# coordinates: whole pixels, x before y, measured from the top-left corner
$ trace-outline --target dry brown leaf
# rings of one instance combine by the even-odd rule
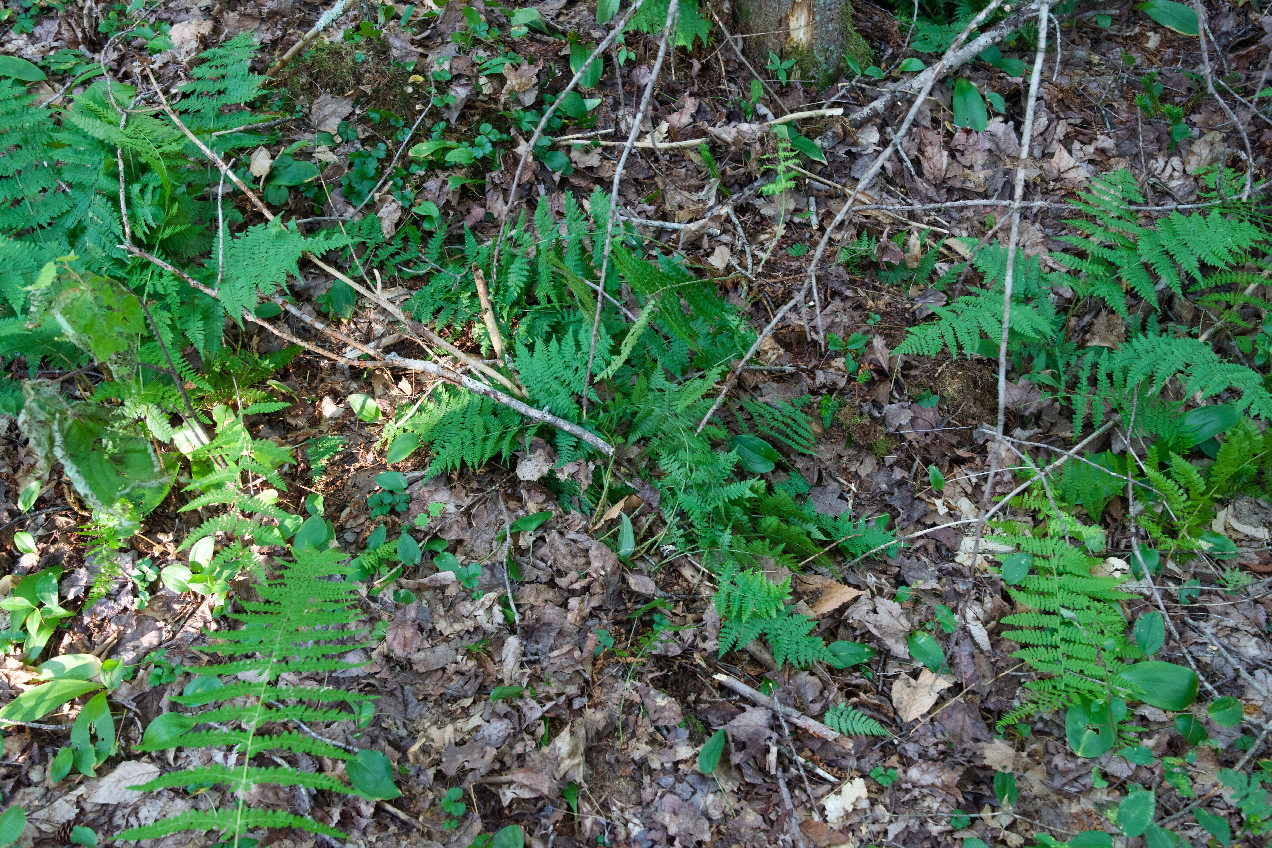
[[[854,810],[863,809],[868,806],[868,791],[866,783],[863,778],[858,777],[847,781],[823,799],[827,820],[830,826],[836,828],[848,823],[850,816]]]
[[[929,670],[923,669],[916,680],[903,675],[898,678],[891,689],[891,698],[900,720],[907,723],[923,716],[934,706],[939,697],[939,693],[953,685],[949,680],[938,676]]]
[[[891,653],[898,657],[907,658],[909,654],[907,638],[912,628],[900,604],[887,598],[875,598],[867,596],[858,601],[847,613],[850,619],[863,625],[885,643]]]
[[[320,132],[336,133],[341,122],[352,112],[354,104],[353,99],[322,93],[313,103],[310,110],[310,120],[314,127]]]
[[[980,753],[983,763],[988,767],[1001,772],[1014,772],[1017,753],[1013,747],[1003,739],[993,739],[982,747]]]
[[[807,593],[818,592],[818,598],[808,606],[815,616],[819,618],[837,609],[864,594],[861,590],[846,586],[838,581],[817,575],[804,575],[799,578],[801,589]]]
[[[272,167],[272,158],[267,149],[262,146],[257,148],[253,152],[251,156],[249,165],[250,171],[255,178],[262,179],[268,175]]]

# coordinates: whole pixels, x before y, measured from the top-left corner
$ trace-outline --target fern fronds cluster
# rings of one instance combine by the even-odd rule
[[[1101,561],[1068,541],[1059,527],[1043,537],[1011,532],[992,539],[1031,557],[1032,566],[1027,576],[1007,590],[1020,611],[1003,618],[1003,636],[1023,645],[1011,656],[1026,661],[1032,669],[1046,676],[1028,680],[1022,685],[1028,692],[1026,700],[999,719],[1000,728],[1069,704],[1078,698],[1097,699],[1109,697],[1112,691],[1111,679],[1127,666],[1126,659],[1142,656],[1126,635],[1127,625],[1119,603],[1135,596],[1120,589],[1124,578],[1093,573]]]
[[[334,549],[292,548],[292,560],[278,563],[277,575],[257,585],[260,601],[241,600],[242,611],[227,614],[242,625],[239,629],[216,632],[217,643],[194,648],[216,661],[192,669],[201,685],[171,699],[189,711],[163,713],[147,727],[139,750],[152,752],[184,748],[228,750],[226,760],[168,773],[132,789],[139,791],[212,786],[228,786],[234,802],[226,807],[191,811],[118,834],[127,840],[157,839],[180,831],[213,832],[235,839],[260,828],[294,828],[339,839],[348,838],[342,831],[290,811],[247,807],[246,795],[258,786],[294,786],[348,795],[366,795],[367,787],[377,785],[367,773],[388,777],[387,758],[377,752],[355,751],[292,727],[365,719],[373,696],[307,683],[281,683],[279,678],[339,671],[364,664],[339,659],[352,650],[371,646],[357,640],[370,631],[359,626],[357,586],[342,580],[350,572],[345,555]],[[296,755],[344,763],[349,779],[364,786],[362,791],[335,775],[304,770],[283,758]]]

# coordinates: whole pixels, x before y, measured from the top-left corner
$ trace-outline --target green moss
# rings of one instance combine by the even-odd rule
[[[864,68],[874,62],[874,53],[866,41],[855,28],[853,7],[850,2],[844,2],[841,7],[843,33],[842,50],[826,51],[824,55],[815,47],[816,37],[813,46],[797,47],[788,44],[783,58],[796,60],[795,68],[800,79],[807,80],[822,88],[836,81],[847,69],[844,55],[851,56]]]

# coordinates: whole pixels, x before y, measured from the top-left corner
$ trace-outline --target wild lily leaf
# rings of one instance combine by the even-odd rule
[[[1174,31],[1187,36],[1199,36],[1199,24],[1196,12],[1192,6],[1170,0],[1149,0],[1136,6],[1136,8],[1143,11],[1152,19],[1158,23]]]
[[[1132,684],[1134,696],[1146,703],[1164,710],[1177,711],[1185,710],[1195,702],[1198,694],[1199,683],[1196,673],[1189,668],[1165,661],[1143,661],[1130,666],[1114,678],[1115,683]]]
[[[952,103],[954,122],[955,127],[969,128],[978,132],[984,131],[988,125],[988,115],[984,100],[974,83],[965,78],[961,78],[955,82]]]
[[[7,719],[13,721],[38,721],[51,713],[64,704],[88,692],[102,688],[100,683],[73,679],[54,680],[23,692],[0,710],[0,719]]]
[[[700,751],[697,762],[699,770],[704,774],[711,774],[718,766],[726,740],[726,732],[722,727],[711,736]]]

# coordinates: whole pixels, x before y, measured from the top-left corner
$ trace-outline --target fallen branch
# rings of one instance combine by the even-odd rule
[[[500,383],[510,390],[524,396],[524,391],[517,386],[506,376],[459,349],[426,326],[408,319],[404,312],[384,298],[380,294],[360,285],[347,275],[322,260],[311,252],[305,252],[305,256],[315,265],[373,301],[399,321],[410,331],[421,336],[430,344],[437,346],[475,370],[484,374]],[[216,165],[223,175],[230,179],[268,221],[273,221],[276,217],[260,198],[233,171],[227,164],[186,126],[172,108],[148,65],[146,72],[159,97],[163,110],[190,141],[195,144],[209,161]]]
[[[782,704],[772,697],[768,696],[732,677],[721,673],[715,673],[712,678],[725,687],[786,718],[796,725],[822,739],[842,743],[848,741],[846,737],[824,724]]]
[[[281,57],[272,64],[265,74],[271,77],[311,44],[324,30],[342,16],[345,10],[345,0],[339,0],[319,18],[312,29],[308,32]]]
[[[367,369],[379,367],[395,368],[429,374],[507,406],[526,418],[555,427],[576,437],[608,456],[614,455],[614,447],[595,434],[546,410],[538,410],[465,374],[434,362],[405,358],[393,353],[385,355],[310,317],[279,297],[275,302],[313,328],[362,351],[371,358],[367,360],[355,360],[306,341],[272,322],[258,317],[250,310],[243,309],[241,317],[280,338],[333,361],[352,367]],[[122,244],[117,247],[143,259],[177,276],[205,295],[215,298],[216,292],[164,260],[130,244]]]
[[[990,472],[983,492],[981,504],[982,512],[988,506],[997,474],[1005,427],[1009,329],[1014,280],[1014,267],[1019,245],[1021,213],[1025,184],[1026,168],[1030,155],[1037,99],[1042,69],[1045,61],[1051,0],[1042,0],[1038,13],[1038,38],[1033,69],[1030,78],[1021,138],[1021,146],[1014,178],[1009,237],[1006,252],[1003,288],[1003,316],[1001,321],[998,357],[997,392],[997,411],[994,446],[990,456]],[[985,524],[982,520],[977,526],[972,556],[974,563],[979,553]]]

